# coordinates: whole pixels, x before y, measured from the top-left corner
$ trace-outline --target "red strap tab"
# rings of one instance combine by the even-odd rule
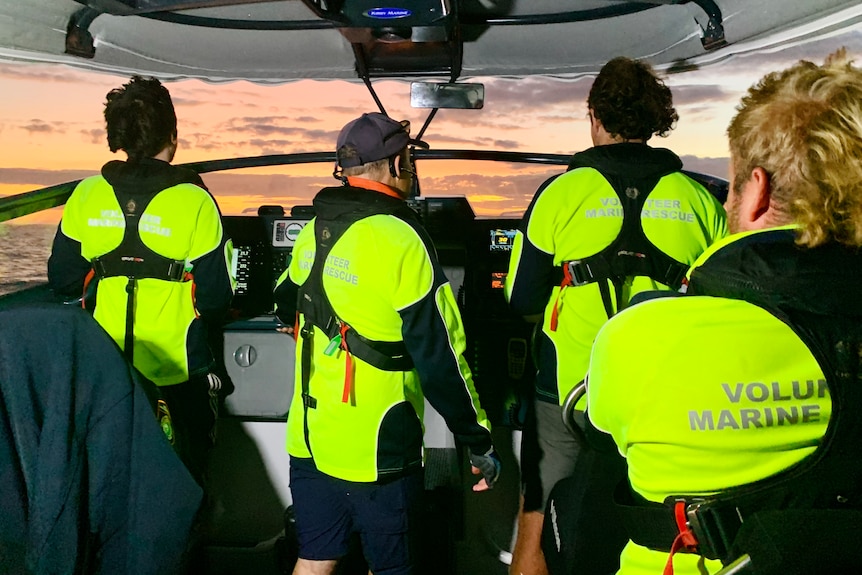
[[[341,337],[340,348],[346,353],[346,360],[344,384],[342,399],[342,403],[348,403],[349,400],[354,405],[356,400],[352,398],[353,392],[353,368],[352,355],[347,347],[346,334],[350,328],[348,324],[342,322],[340,332]]]
[[[663,571],[663,575],[674,575],[673,562],[673,556],[684,547],[687,551],[696,553],[698,546],[697,540],[690,528],[688,524],[685,512],[685,501],[677,501],[674,506],[674,517],[677,525],[678,533],[673,542],[667,562]]]
[[[553,332],[557,331],[560,302],[560,299],[564,289],[568,286],[572,284],[572,279],[568,265],[563,265],[563,279],[560,285],[560,289],[557,296],[552,312],[550,323],[550,330]]]
[[[82,293],[81,304],[82,308],[86,309],[86,297],[88,288],[91,281],[95,275],[95,269],[90,269],[86,276],[84,280]]]
[[[190,272],[185,272],[183,282],[192,282],[191,296],[193,308],[195,312],[195,317],[198,318],[200,317],[199,311],[197,310],[196,303],[196,284],[194,281],[194,275]]]

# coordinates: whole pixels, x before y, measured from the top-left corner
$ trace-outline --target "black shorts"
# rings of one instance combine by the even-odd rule
[[[359,533],[363,553],[370,569],[376,575],[411,575],[418,545],[416,521],[421,508],[424,489],[422,469],[413,471],[402,477],[385,483],[358,483],[335,478],[318,471],[312,459],[290,458],[290,486],[295,516],[300,558],[319,561],[339,559],[347,554],[351,534]]]

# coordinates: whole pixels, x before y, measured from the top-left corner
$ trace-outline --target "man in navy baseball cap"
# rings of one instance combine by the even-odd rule
[[[339,134],[336,147],[339,166],[343,168],[349,168],[392,157],[406,148],[410,143],[409,130],[411,125],[406,121],[396,121],[381,113],[376,112],[364,114],[360,117],[346,124]]]
[[[409,125],[378,113],[367,113],[345,125],[338,138],[336,175],[345,185],[324,188],[313,199],[315,218],[297,236],[289,266],[275,289],[276,314],[287,325],[296,325],[296,390],[288,415],[287,450],[290,456],[290,483],[299,549],[295,575],[332,574],[348,551],[351,534],[358,531],[370,572],[383,575],[413,575],[423,560],[415,554],[420,547],[424,488],[422,414],[426,396],[469,452],[472,472],[482,478],[472,487],[476,492],[491,489],[500,473],[500,463],[493,446],[488,419],[479,402],[465,355],[465,332],[457,302],[428,235],[406,201],[413,177],[410,155]]]

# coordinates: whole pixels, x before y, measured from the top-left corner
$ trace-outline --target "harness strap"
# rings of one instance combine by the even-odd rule
[[[176,282],[192,281],[192,277],[185,269],[185,261],[172,259],[158,253],[144,244],[140,236],[138,226],[140,214],[144,212],[155,195],[150,195],[139,199],[139,204],[130,194],[114,190],[115,196],[123,211],[125,225],[122,239],[119,245],[110,251],[91,260],[91,269],[85,278],[82,305],[86,309],[87,290],[93,277],[99,280],[110,277],[127,277],[126,291],[127,295],[125,320],[124,355],[129,362],[133,364],[134,352],[134,344],[135,302],[138,279],[155,279]],[[192,290],[192,300],[194,303],[194,284]]]
[[[315,409],[317,403],[315,398],[309,394],[310,384],[311,360],[314,335],[314,326],[306,321],[300,332],[302,338],[301,371],[301,394],[303,406],[303,430],[305,443],[309,453],[312,453],[309,436],[308,415],[308,409]]]
[[[676,553],[683,548],[688,552],[697,553],[708,559],[725,559],[742,522],[742,517],[747,516],[746,507],[740,507],[738,503],[718,497],[712,498],[669,496],[663,504],[646,500],[634,493],[627,481],[622,481],[616,488],[613,496],[617,515],[633,543],[655,550]],[[678,541],[684,531],[691,534],[691,538],[687,535]]]
[[[622,279],[618,280],[612,275],[611,267],[600,254],[581,260],[571,260],[563,262],[560,267],[562,271],[562,278],[559,291],[552,312],[550,322],[550,331],[557,331],[559,311],[561,307],[561,297],[565,288],[570,286],[577,287],[597,282],[604,307],[609,318],[616,312],[614,307],[619,307],[622,297]],[[611,291],[607,284],[609,279],[615,287],[616,306],[611,298]]]
[[[388,214],[408,222],[416,219],[416,214],[400,200],[395,201],[385,196],[381,202],[375,192],[375,202],[363,209],[332,220],[318,218],[314,225],[316,248],[314,259],[308,278],[300,287],[297,294],[297,311],[303,315],[307,326],[316,326],[330,340],[323,353],[331,356],[339,350],[345,351],[345,375],[342,402],[355,405],[355,373],[354,356],[378,369],[386,371],[408,371],[415,367],[403,341],[389,342],[372,340],[364,337],[337,315],[323,287],[323,270],[331,249],[353,223],[371,215]],[[302,364],[303,379],[310,378],[311,357]]]
[[[619,232],[611,243],[598,252],[584,258],[562,262],[562,281],[551,319],[551,331],[556,331],[561,296],[564,286],[583,286],[589,283],[597,283],[608,319],[624,306],[623,289],[626,277],[648,277],[673,289],[679,289],[689,267],[676,260],[653,244],[643,231],[642,214],[647,199],[663,176],[676,171],[679,166],[669,167],[667,172],[643,178],[625,177],[599,171],[612,187],[622,208],[623,221]],[[613,284],[613,294],[608,283]]]
[[[124,354],[129,362],[133,364],[134,350],[134,318],[135,294],[137,283],[135,277],[129,277],[126,286],[127,297],[124,346]]]
[[[144,250],[151,252],[143,256],[124,250],[120,252],[116,249],[93,259],[91,263],[96,275],[100,278],[123,276],[141,279],[158,279],[168,281],[181,282],[185,280],[185,261],[170,259],[155,253],[144,246]]]
[[[402,341],[391,342],[371,340],[362,336],[349,325],[343,338],[347,346],[355,356],[376,368],[385,371],[410,371],[415,366],[407,350],[406,344]]]

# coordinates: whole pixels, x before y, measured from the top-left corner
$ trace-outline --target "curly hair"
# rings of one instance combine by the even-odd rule
[[[118,88],[112,90],[107,94],[104,111],[109,149],[113,152],[123,149],[132,161],[155,156],[170,143],[177,133],[177,119],[169,92],[156,78],[145,78],[134,74],[129,82]]]
[[[607,62],[602,68],[591,88],[587,101],[592,114],[601,122],[607,132],[612,136],[619,136],[626,140],[642,140],[646,142],[654,135],[666,137],[674,127],[679,118],[673,106],[671,90],[655,74],[648,64],[625,57],[617,57]]]
[[[785,70],[768,74],[750,88],[737,107],[737,114],[730,122],[727,132],[733,168],[734,190],[737,194],[755,167],[760,167],[770,176],[770,204],[776,215],[777,224],[796,223],[800,225],[797,244],[811,248],[832,241],[851,246],[862,247],[862,106],[862,70],[853,66],[842,48],[828,57],[822,67],[804,60]]]

